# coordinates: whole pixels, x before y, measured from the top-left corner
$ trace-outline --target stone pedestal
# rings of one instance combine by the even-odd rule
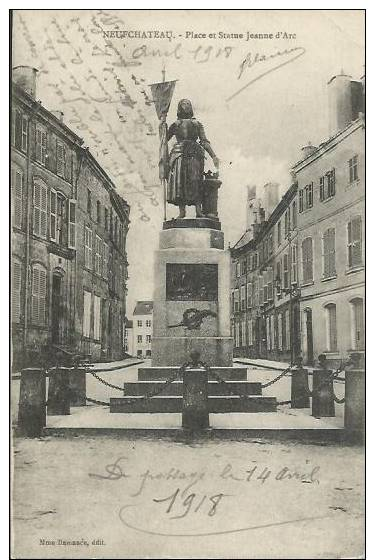
[[[312,404],[312,416],[316,418],[327,417],[335,417],[335,408],[333,384],[332,371],[325,369],[315,369],[313,372],[313,381]]]
[[[46,425],[46,375],[44,370],[35,368],[26,368],[21,371],[20,394],[19,398],[18,425],[20,431],[22,435],[30,437],[41,437],[43,429]]]
[[[164,223],[163,229],[160,233],[159,248],[155,253],[152,359],[152,366],[180,366],[188,361],[190,353],[195,350],[200,353],[201,360],[211,366],[232,366],[233,340],[230,334],[230,255],[228,250],[224,250],[224,236],[218,219],[199,218],[197,219],[172,220]]]
[[[345,373],[345,429],[349,431],[358,432],[363,432],[365,427],[365,371],[362,369],[348,369]]]
[[[47,415],[70,415],[70,400],[69,375],[70,371],[69,368],[58,366],[60,367],[50,370],[48,390],[48,394]]]

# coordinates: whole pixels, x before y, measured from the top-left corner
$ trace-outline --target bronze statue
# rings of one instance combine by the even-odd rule
[[[206,137],[202,124],[194,118],[192,104],[188,99],[181,99],[178,105],[177,119],[169,128],[167,134],[167,142],[174,136],[178,142],[172,148],[169,159],[169,170],[167,182],[167,202],[179,206],[179,218],[184,218],[186,214],[185,209],[186,205],[195,205],[196,211],[196,217],[202,217],[202,184],[204,168],[204,150],[210,155],[217,170],[219,166],[219,160],[213,150],[209,141]]]

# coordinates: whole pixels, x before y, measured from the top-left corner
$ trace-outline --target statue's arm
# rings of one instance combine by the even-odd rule
[[[173,123],[169,128],[168,126],[167,133],[167,141],[169,141],[175,134],[175,123]]]
[[[200,123],[198,123],[199,128],[198,131],[200,143],[205,150],[211,157],[213,161],[216,168],[220,167],[219,166],[219,160],[216,155],[209,141],[206,136],[203,125]]]

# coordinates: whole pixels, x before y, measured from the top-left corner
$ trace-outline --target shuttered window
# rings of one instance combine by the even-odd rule
[[[353,345],[353,349],[358,350],[363,350],[365,345],[364,332],[364,323],[363,302],[363,298],[356,298],[351,301],[352,309],[352,316],[353,326],[352,331]]]
[[[290,313],[288,309],[285,313],[285,349],[288,350],[290,349]]]
[[[84,245],[85,245],[84,249],[85,265],[88,269],[92,269],[92,241],[93,237],[91,227],[90,229],[87,225],[85,228],[85,241]]]
[[[108,266],[109,252],[109,248],[107,243],[105,241],[103,244],[103,276],[104,278],[108,278]]]
[[[91,293],[85,290],[84,291],[84,296],[83,323],[83,336],[88,338],[90,337],[91,317]]]
[[[50,238],[52,241],[56,241],[57,216],[57,194],[55,190],[51,189],[50,194]]]
[[[56,171],[58,175],[64,178],[65,178],[66,164],[66,154],[65,145],[58,141],[56,143]]]
[[[46,297],[47,293],[46,289],[47,287],[47,273],[45,268],[38,264],[33,266],[32,273],[32,298],[31,319],[33,324],[39,326],[44,326],[46,322]]]
[[[23,172],[19,169],[13,166],[11,175],[12,183],[13,210],[13,226],[20,228],[22,227],[23,207]]]
[[[323,274],[324,278],[334,277],[336,273],[335,258],[335,228],[329,228],[324,232],[323,237]]]
[[[99,296],[94,295],[94,339],[96,340],[100,340],[101,338],[101,300]]]
[[[284,289],[290,288],[289,287],[289,272],[288,255],[286,254],[284,254],[283,259],[283,281]]]
[[[46,238],[47,234],[47,187],[41,180],[36,180],[34,183],[33,213],[33,233],[39,237]]]
[[[68,247],[72,249],[76,248],[76,200],[69,200],[68,203]]]
[[[21,125],[22,128],[21,133],[21,149],[25,152],[27,151],[28,145],[28,120],[26,116],[22,114]]]
[[[14,259],[12,263],[12,304],[11,315],[12,321],[17,323],[20,321],[21,309],[21,292],[22,270],[22,263],[18,259]]]
[[[326,307],[327,317],[327,342],[328,350],[332,352],[337,350],[337,334],[336,311],[336,305],[332,304],[328,304]]]
[[[312,238],[308,237],[303,240],[302,245],[302,271],[303,283],[313,282],[313,253]]]
[[[292,247],[292,280],[291,278],[292,283],[297,283],[297,248],[296,244],[293,244]]]
[[[245,310],[246,302],[246,289],[245,285],[242,285],[240,289],[241,303],[241,310]]]
[[[283,346],[282,344],[283,338],[282,326],[283,324],[282,318],[282,314],[279,314],[278,317],[278,347],[281,351]]]
[[[101,238],[97,235],[96,234],[95,253],[95,273],[99,275],[102,275],[102,263],[103,259],[102,257],[103,249],[102,247],[103,243]]]
[[[45,130],[41,127],[37,126],[36,131],[36,135],[35,154],[36,160],[43,165],[46,165],[47,147],[47,134]]]
[[[247,283],[247,308],[251,308],[252,306],[252,285],[249,281],[249,283]]]
[[[362,221],[360,216],[356,216],[347,224],[348,242],[348,260],[349,268],[353,268],[362,265]]]

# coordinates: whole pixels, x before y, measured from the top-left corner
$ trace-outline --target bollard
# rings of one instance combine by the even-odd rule
[[[332,371],[326,368],[326,355],[321,355],[318,357],[320,369],[313,369],[312,412],[312,416],[316,418],[325,417],[335,417],[335,409]]]
[[[30,437],[40,437],[46,424],[46,376],[44,370],[36,368],[26,368],[21,371],[20,390],[18,417],[18,426],[21,434]]]
[[[310,401],[308,379],[308,371],[302,367],[302,357],[296,358],[296,369],[292,369],[291,378],[291,408],[310,408]]]
[[[70,406],[86,406],[86,369],[82,367],[75,367],[74,369],[70,370],[69,375],[70,399]]]
[[[208,373],[206,369],[197,369],[197,360],[193,360],[192,369],[185,369],[183,373],[183,395],[182,418],[182,427],[187,430],[196,431],[203,430],[209,428],[208,393]]]
[[[347,369],[345,373],[345,399],[344,422],[344,426],[347,431],[353,434],[357,433],[361,441],[362,439],[361,435],[363,434],[365,425],[365,369]]]
[[[59,365],[56,369],[50,370],[48,392],[47,411],[47,415],[70,415],[70,400],[69,377],[70,369]]]

